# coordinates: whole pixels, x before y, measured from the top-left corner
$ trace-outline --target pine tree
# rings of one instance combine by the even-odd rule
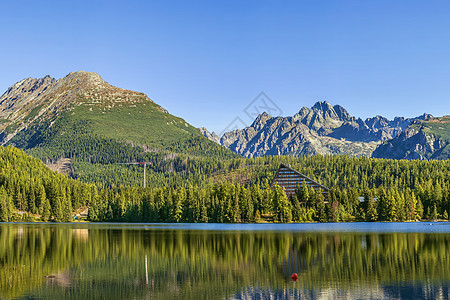
[[[255,213],[254,223],[255,221],[255,223],[259,223],[263,220],[261,220],[261,215],[259,210],[257,209]]]
[[[431,219],[433,220],[437,220],[438,218],[438,214],[436,204],[433,205],[433,210],[431,214]]]
[[[387,221],[396,221],[397,219],[397,210],[395,198],[395,193],[391,188],[388,192],[387,198],[386,199]]]
[[[98,209],[99,208],[97,202],[97,201],[99,197],[100,196],[96,195],[91,199],[91,202],[88,211],[88,220],[93,222],[100,221]]]
[[[395,193],[396,208],[397,214],[397,220],[402,222],[406,220],[407,220],[407,211],[405,199],[403,193],[401,193],[397,190]]]
[[[317,189],[319,190],[316,190],[314,194],[313,194],[314,208],[316,212],[316,221],[321,222],[328,222],[327,214],[325,205],[324,200],[323,194],[321,189]]]
[[[274,189],[273,206],[274,204],[274,220],[278,221],[279,222],[287,223],[292,221],[292,213],[290,205],[290,203],[287,198],[285,191],[284,193],[284,188],[281,187],[277,184],[275,184]]]
[[[405,195],[405,202],[407,218],[405,219],[410,220],[415,220],[416,218],[415,216],[416,214],[417,200],[413,192],[411,192],[408,188],[408,190]]]
[[[175,192],[173,199],[173,209],[172,218],[174,222],[179,223],[182,221],[183,210],[183,206],[182,206],[184,199],[183,200],[184,193],[180,192],[176,193]]]
[[[262,195],[262,203],[261,207],[262,207],[261,213],[264,214],[269,213],[273,206],[273,202],[272,193],[271,189],[268,183],[266,182],[264,186],[264,189]]]
[[[200,205],[200,220],[198,220],[202,223],[207,223],[209,222],[208,211],[205,203],[205,199],[202,199],[202,201]]]
[[[422,203],[419,197],[417,200],[417,203],[415,211],[415,219],[417,220],[421,220],[423,216],[424,208]],[[414,192],[413,195],[414,197]]]
[[[32,188],[27,192],[28,198],[28,208],[31,213],[35,214],[39,211],[37,211],[36,202],[36,198],[34,188]]]
[[[378,219],[377,204],[372,196],[371,198],[369,198],[367,205],[366,217],[366,221],[373,222],[377,220]]]
[[[51,214],[52,209],[50,204],[47,198],[43,198],[41,203],[42,209],[41,215],[41,219],[45,222],[50,220]]]
[[[304,204],[307,207],[312,207],[312,204],[310,200],[311,196],[310,194],[310,190],[304,181],[301,187],[297,189],[296,194],[297,192],[297,197],[299,202]]]
[[[294,222],[301,222],[302,220],[303,215],[302,208],[297,198],[297,194],[295,194],[291,197],[290,201],[292,205],[292,218]]]
[[[388,211],[387,204],[387,195],[385,190],[382,186],[378,191],[378,207],[377,205],[378,211],[378,220],[381,221],[386,221],[388,217],[387,216],[387,209]]]
[[[54,204],[53,211],[54,221],[58,222],[62,222],[63,220],[63,209],[62,205],[63,205],[61,196],[56,196],[58,197],[54,200]]]
[[[427,208],[427,212],[425,216],[426,219],[431,219],[432,217],[431,207],[430,206]]]
[[[27,206],[24,200],[24,197],[21,191],[19,186],[17,186],[15,194],[15,206],[21,211],[23,211],[27,209]]]
[[[65,222],[70,222],[73,220],[72,209],[72,203],[70,199],[70,189],[68,186],[67,190],[62,189],[61,193],[62,195],[62,213],[63,211],[62,217],[62,221]]]
[[[11,212],[10,213],[9,201],[10,203],[9,197],[6,191],[3,186],[1,187],[0,188],[0,221],[3,222],[7,222],[9,221]]]
[[[238,186],[234,186],[233,189],[233,196],[232,209],[233,211],[231,212],[233,223],[236,223],[241,221],[240,219],[240,215],[239,196],[239,184],[236,185]]]
[[[44,211],[44,207],[46,200],[48,203],[47,197],[46,199],[46,194],[45,189],[43,185],[40,185],[38,188],[38,195],[37,199],[39,204],[38,213],[42,215]]]

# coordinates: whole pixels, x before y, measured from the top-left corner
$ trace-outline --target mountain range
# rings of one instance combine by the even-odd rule
[[[450,115],[438,118],[429,118],[423,121],[415,121],[403,131],[394,138],[390,140],[386,140],[376,148],[371,157],[378,158],[403,159],[450,159]]]
[[[245,157],[254,157],[270,155],[306,155],[311,154],[365,156],[370,157],[404,159],[449,159],[450,123],[448,117],[436,118],[428,114],[412,118],[397,117],[391,120],[378,115],[364,120],[350,115],[346,109],[339,105],[332,105],[326,101],[316,103],[311,108],[303,107],[296,115],[285,117],[275,117],[263,112],[246,128],[225,133],[220,137],[204,128],[195,128],[182,119],[171,114],[144,94],[112,86],[95,73],[81,71],[73,72],[58,80],[48,76],[39,79],[29,78],[19,81],[8,89],[0,98],[0,144],[19,147],[49,164],[58,162],[65,168],[80,173],[86,172],[81,163],[104,164],[148,159],[155,155],[162,155],[163,160],[172,159],[180,155],[186,155],[190,157],[231,158],[238,154]]]
[[[341,154],[359,156],[370,156],[375,152],[378,157],[389,158],[389,154],[385,152],[381,146],[385,142],[396,138],[413,124],[419,124],[423,121],[432,117],[429,113],[413,118],[397,117],[391,120],[381,116],[377,116],[363,120],[350,115],[345,108],[339,105],[332,105],[326,101],[316,103],[311,108],[303,107],[295,115],[287,117],[273,117],[264,112],[257,117],[251,125],[241,130],[236,130],[226,133],[220,138],[214,133],[209,133],[204,127],[199,130],[206,137],[246,157],[253,157],[271,155]],[[397,158],[408,158],[397,153]],[[426,158],[423,156],[413,156],[417,158]]]

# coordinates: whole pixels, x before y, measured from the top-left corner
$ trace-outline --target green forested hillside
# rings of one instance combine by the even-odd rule
[[[0,147],[0,218],[2,222],[11,221],[33,220],[36,218],[43,221],[47,221],[51,219],[55,221],[72,221],[72,212],[78,208],[87,207],[92,201],[92,196],[95,195],[96,187],[91,184],[86,184],[49,170],[41,161],[26,154],[23,151],[13,147]]]
[[[173,133],[173,138],[169,133],[165,140],[157,141],[156,138],[152,144],[144,139],[152,139],[148,135],[141,138],[119,139],[115,130],[110,130],[110,134],[96,130],[101,127],[93,125],[94,121],[83,120],[66,113],[54,121],[45,122],[23,131],[12,138],[8,144],[13,144],[45,162],[51,162],[63,158],[70,158],[72,166],[73,176],[87,182],[101,183],[107,185],[131,184],[136,185],[142,182],[142,168],[118,165],[118,163],[142,161],[151,162],[152,166],[149,170],[149,182],[160,181],[160,176],[167,177],[163,172],[180,171],[186,170],[193,159],[198,168],[202,168],[201,172],[206,173],[217,171],[216,167],[209,167],[209,161],[219,161],[239,156],[229,150],[193,132],[184,132],[177,135],[177,129]],[[204,158],[208,158],[208,163],[204,162]],[[196,129],[189,125],[190,129]]]
[[[43,79],[27,79],[11,87],[0,99],[0,141],[4,145],[12,145],[22,149],[45,162],[50,163],[63,159],[69,162],[72,177],[107,185],[128,184],[140,184],[138,169],[116,164],[121,163],[141,161],[150,161],[154,167],[149,172],[160,173],[161,169],[170,170],[171,161],[187,160],[198,157],[200,161],[205,157],[220,160],[237,157],[235,153],[207,139],[195,128],[180,118],[172,115],[144,94],[115,87],[105,82],[98,74],[80,71],[57,80],[47,77]],[[112,176],[104,170],[113,170],[118,176]],[[178,170],[187,168],[176,162]]]
[[[147,188],[117,185],[87,184],[50,171],[38,160],[13,147],[2,147],[0,154],[0,213],[3,221],[22,220],[34,217],[41,220],[68,221],[72,219],[72,211],[90,206],[88,220],[95,221],[162,222],[249,222],[272,221],[278,222],[333,221],[401,221],[421,219],[448,219],[450,199],[450,161],[403,161],[361,158],[350,158],[345,156],[271,157],[252,159],[241,158],[226,160],[172,159],[168,165],[158,165],[150,174],[149,181],[151,185]],[[328,201],[324,201],[322,194],[311,189],[300,189],[294,199],[289,199],[278,185],[271,189],[269,184],[280,162],[287,164],[332,189]],[[112,170],[105,170],[104,174],[111,173],[108,177],[122,176],[127,177],[126,173],[116,173],[115,166],[111,165]],[[174,168],[166,172],[156,168]],[[358,199],[361,195],[367,200],[361,203]]]

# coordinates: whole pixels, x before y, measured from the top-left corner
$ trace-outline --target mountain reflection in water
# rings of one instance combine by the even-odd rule
[[[179,224],[10,224],[2,223],[0,229],[0,298],[87,299],[97,298],[108,299],[168,299],[172,298],[193,299],[285,299],[298,298],[307,299],[330,298],[354,299],[427,298],[450,298],[450,234],[450,226],[433,226],[433,233],[423,224],[409,224],[379,223],[372,225],[357,223],[344,225],[322,224],[314,232],[312,224],[258,226],[254,225],[229,226],[214,224]],[[290,277],[297,272],[296,282]],[[364,226],[370,226],[371,230],[367,229],[363,233]]]

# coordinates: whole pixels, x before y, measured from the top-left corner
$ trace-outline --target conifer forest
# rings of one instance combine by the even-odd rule
[[[142,166],[120,166],[116,164],[103,164],[92,173],[86,172],[70,177],[50,170],[40,161],[15,147],[0,147],[0,220],[4,222],[11,221],[42,221],[69,222],[85,214],[85,220],[96,222],[199,222],[207,223],[298,222],[404,221],[448,219],[450,205],[450,160],[394,160],[359,157],[314,155],[297,157],[285,156],[270,156],[258,158],[224,157],[198,157],[186,155],[175,155],[170,158],[167,154],[154,153],[145,158],[152,163],[147,169],[147,188],[142,185]],[[322,193],[306,187],[299,188],[294,196],[288,198],[280,186],[269,186],[281,162],[288,165],[331,189],[327,200]]]

